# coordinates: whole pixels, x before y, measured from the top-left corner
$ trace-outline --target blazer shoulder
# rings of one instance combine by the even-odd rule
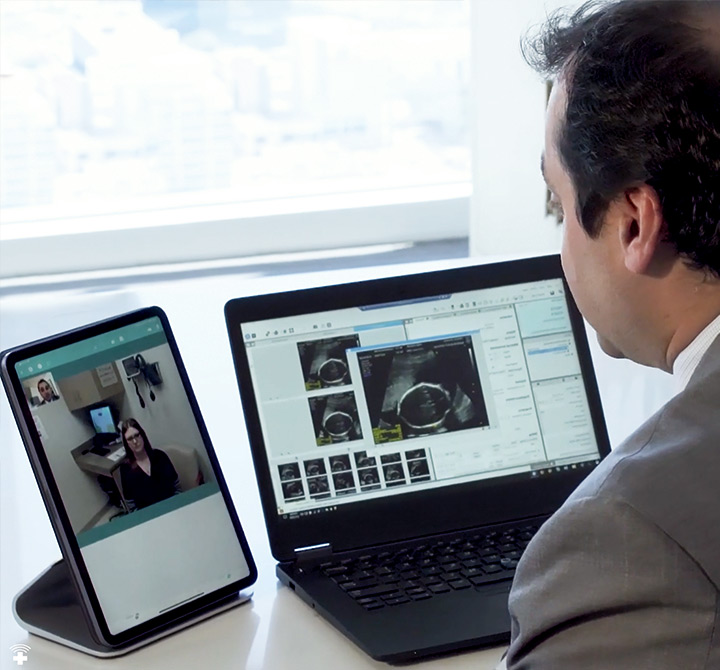
[[[603,461],[600,465],[578,488],[570,499],[592,496],[623,501],[662,530],[692,556],[716,585],[720,584],[720,455],[720,348],[716,347],[719,355],[708,363],[707,371],[713,373],[694,375],[686,389],[672,399]]]

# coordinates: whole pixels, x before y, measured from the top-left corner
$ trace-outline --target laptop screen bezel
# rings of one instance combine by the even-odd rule
[[[329,543],[335,553],[480,526],[546,515],[554,512],[589,472],[589,468],[571,469],[532,479],[525,474],[415,492],[339,505],[331,512],[288,518],[278,514],[271,471],[252,381],[242,325],[258,321],[340,309],[418,299],[431,296],[560,278],[566,288],[564,292],[600,457],[608,455],[610,447],[584,323],[564,279],[558,255],[471,266],[278,293],[232,299],[225,305],[225,316],[272,555],[280,562],[293,560],[296,549]]]

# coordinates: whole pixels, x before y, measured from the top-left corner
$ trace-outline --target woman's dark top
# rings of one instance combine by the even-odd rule
[[[179,482],[177,473],[167,455],[162,450],[154,449],[150,455],[150,477],[139,466],[133,467],[127,463],[121,464],[121,482],[125,499],[131,511],[135,509],[140,509],[169,498],[179,491]]]

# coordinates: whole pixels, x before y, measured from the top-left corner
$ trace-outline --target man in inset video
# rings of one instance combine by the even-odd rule
[[[720,7],[719,1],[623,0],[586,6],[568,18],[549,20],[540,37],[524,47],[527,59],[543,74],[556,77],[547,116],[543,171],[554,200],[564,213],[563,267],[573,295],[606,353],[671,372],[677,379],[678,394],[606,458],[537,534],[520,561],[510,598],[512,640],[505,662],[509,670],[707,670],[720,668]]]

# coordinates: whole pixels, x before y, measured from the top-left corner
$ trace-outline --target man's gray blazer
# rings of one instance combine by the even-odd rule
[[[510,597],[512,640],[506,660],[508,670],[720,670],[720,338],[716,339],[701,361],[685,390],[675,397],[607,457],[545,525],[528,546],[519,564]]]

